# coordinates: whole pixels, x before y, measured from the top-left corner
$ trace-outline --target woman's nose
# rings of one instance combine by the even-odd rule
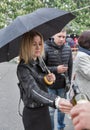
[[[38,45],[36,45],[36,48],[39,49],[41,47]]]

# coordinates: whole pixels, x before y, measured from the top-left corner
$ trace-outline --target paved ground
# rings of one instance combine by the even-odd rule
[[[24,130],[21,117],[18,114],[18,108],[19,94],[19,90],[17,85],[18,81],[16,75],[16,70],[17,64],[12,62],[6,63],[7,62],[3,63],[0,63],[0,130]],[[66,126],[65,130],[73,130],[73,126],[71,120],[67,118],[67,115],[65,119],[66,125]],[[55,127],[56,125],[56,114],[55,116]],[[56,130],[56,126],[55,129]],[[22,107],[21,108],[22,110]]]

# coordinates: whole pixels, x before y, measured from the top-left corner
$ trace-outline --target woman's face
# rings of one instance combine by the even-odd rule
[[[40,37],[41,36],[35,36],[33,40],[32,50],[33,58],[34,59],[38,59],[36,58],[40,56],[42,51],[42,45],[43,47],[42,42],[42,41]]]

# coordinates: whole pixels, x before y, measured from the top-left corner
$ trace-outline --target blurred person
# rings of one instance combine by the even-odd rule
[[[22,120],[23,120],[24,128],[26,130],[52,130],[51,127],[50,117],[48,107],[49,106],[56,108],[66,113],[69,112],[72,106],[69,101],[54,94],[48,94],[47,87],[50,86],[49,83],[50,81],[50,83],[55,81],[55,75],[52,73],[48,73],[46,68],[44,64],[43,63],[42,58],[44,54],[44,46],[43,39],[42,35],[38,32],[34,31],[30,31],[30,32],[25,33],[22,38],[22,42],[20,52],[19,59],[20,61],[17,67],[17,75],[20,84],[23,89],[23,93],[22,98],[24,104]],[[44,77],[46,77],[45,81],[44,78]]]
[[[89,91],[90,87],[90,30],[86,30],[88,31],[84,31],[80,36],[78,40],[79,46],[79,48],[77,54],[75,58],[75,60],[73,68],[73,75],[75,75],[75,83],[78,85],[81,92],[84,93],[90,98],[90,89]]]
[[[66,31],[64,28],[62,31],[56,34],[50,38],[45,42],[45,62],[48,67],[52,73],[54,73],[56,77],[55,83],[54,83],[53,87],[49,87],[49,89],[48,90],[50,94],[55,94],[63,98],[66,98],[66,91],[65,93],[66,85],[66,80],[67,78],[69,83],[71,82],[72,68],[73,61],[72,60],[72,52],[70,46],[69,47],[66,43],[65,45],[66,35]],[[62,112],[61,111],[57,111],[57,129],[59,130],[63,130],[65,126],[64,120],[65,114]],[[51,107],[50,108],[50,113],[52,126],[52,130],[54,130],[54,119],[55,109]]]
[[[73,39],[69,37],[67,38],[66,39],[66,43],[72,48],[74,48],[75,43]]]
[[[77,49],[78,47],[78,38],[76,37],[74,38],[75,46]]]
[[[74,40],[72,39],[74,38],[68,37],[66,39],[66,43],[71,47],[73,59],[74,60],[77,54],[78,48],[77,46],[76,48],[76,44]]]
[[[79,104],[73,107],[70,113],[71,116],[73,121],[74,129],[77,130],[90,130],[90,102],[85,103]]]

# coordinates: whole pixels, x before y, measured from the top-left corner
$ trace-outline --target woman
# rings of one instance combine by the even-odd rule
[[[43,38],[41,34],[35,31],[31,31],[24,34],[21,46],[20,55],[20,62],[17,68],[17,75],[20,82],[21,83],[24,90],[23,99],[24,104],[23,117],[23,122],[25,130],[51,130],[50,116],[49,115],[48,106],[49,106],[60,109],[62,111],[67,113],[68,112],[69,112],[72,106],[68,101],[57,96],[52,94],[48,94],[47,91],[47,87],[49,86],[50,88],[51,83],[55,81],[55,75],[52,73],[48,73],[45,65],[43,62],[42,58],[44,54],[44,47]]]
[[[75,83],[79,86],[80,90],[86,94],[90,99],[90,30],[86,30],[88,31],[84,31],[80,36],[78,40],[79,45],[79,49],[77,55],[75,59],[74,66],[73,70],[74,70],[75,79]]]

